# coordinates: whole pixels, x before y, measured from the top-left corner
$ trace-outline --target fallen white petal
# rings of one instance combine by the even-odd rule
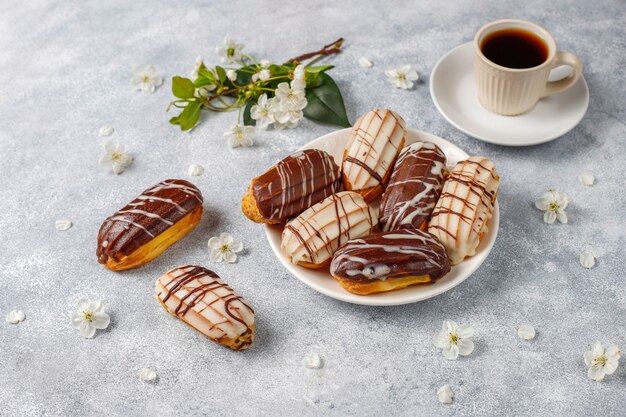
[[[138,372],[137,377],[141,380],[146,382],[153,381],[156,379],[157,375],[155,371],[149,368],[141,368]]]
[[[438,389],[437,394],[440,403],[444,404],[448,404],[452,403],[454,395],[449,385],[446,384]]]
[[[323,366],[321,358],[318,354],[314,352],[310,352],[305,355],[302,360],[305,367],[309,369],[318,369],[322,367]]]
[[[101,137],[110,136],[114,131],[113,127],[109,126],[103,126],[99,129],[98,134]]]
[[[591,268],[595,265],[595,258],[592,253],[586,251],[582,253],[581,254],[579,260],[581,265],[586,268],[590,269]]]
[[[363,56],[361,56],[358,60],[359,65],[362,67],[367,68],[372,67],[373,64],[372,63],[369,59]]]
[[[595,177],[592,175],[588,173],[584,173],[579,176],[580,183],[581,182],[583,185],[588,186],[593,186],[593,185],[595,181]]]
[[[69,219],[60,219],[55,222],[55,228],[59,231],[63,231],[67,230],[73,226],[72,221]]]
[[[203,174],[204,172],[204,167],[200,166],[202,165],[195,164],[193,164],[189,166],[188,171],[189,175],[194,176],[199,176]]]
[[[535,336],[536,333],[534,327],[529,325],[521,325],[518,329],[517,333],[519,338],[527,340],[532,340]]]
[[[12,311],[8,313],[5,317],[5,319],[8,323],[15,324],[19,323],[25,319],[25,314],[20,310],[12,310]]]

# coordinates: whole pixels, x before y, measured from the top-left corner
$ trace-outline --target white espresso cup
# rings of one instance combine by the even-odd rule
[[[498,114],[511,116],[525,113],[531,110],[540,99],[566,90],[576,83],[580,77],[582,69],[582,65],[579,59],[573,53],[557,51],[556,42],[548,31],[537,25],[527,21],[512,19],[505,19],[488,23],[477,32],[474,39],[474,71],[479,101],[483,107],[490,111]],[[516,30],[522,33],[529,32],[540,40],[545,48],[545,60],[537,65],[526,68],[516,68],[499,65],[488,58],[483,51],[484,42],[508,30]],[[569,65],[572,69],[571,75],[561,80],[549,82],[548,78],[551,70],[562,65]]]

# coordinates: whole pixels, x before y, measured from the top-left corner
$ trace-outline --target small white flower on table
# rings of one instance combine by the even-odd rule
[[[588,374],[589,378],[596,381],[600,381],[607,375],[612,375],[619,366],[620,352],[618,345],[610,345],[605,349],[599,340],[592,345],[592,350],[584,352],[584,361],[588,368]]]
[[[474,349],[474,344],[473,340],[474,330],[472,326],[463,324],[458,326],[454,321],[448,320],[444,320],[441,331],[436,334],[433,339],[433,343],[435,347],[442,349],[444,357],[449,360],[456,360],[459,355],[464,356],[471,354]]]
[[[222,62],[227,63],[235,63],[240,61],[242,56],[242,52],[244,45],[234,40],[229,36],[225,36],[224,40],[222,44],[217,46],[216,49],[217,54],[221,57]]]
[[[71,220],[69,219],[60,219],[55,221],[55,226],[56,230],[61,231],[65,231],[71,228],[73,224]]]
[[[270,124],[274,123],[275,99],[268,99],[267,94],[263,94],[258,98],[257,103],[252,106],[250,112],[250,117],[256,121],[256,127],[261,130],[266,129]]]
[[[580,263],[583,267],[588,269],[592,268],[595,264],[595,258],[593,254],[587,251],[586,251],[582,253],[581,254],[579,258]]]
[[[372,67],[373,64],[372,63],[369,59],[364,56],[361,56],[358,60],[359,65],[362,67],[367,68]]]
[[[156,372],[153,370],[149,368],[143,367],[145,368],[141,368],[138,372],[137,375],[139,379],[145,382],[150,382],[155,380],[157,376]]]
[[[25,315],[23,311],[19,310],[11,310],[5,317],[6,322],[13,324],[17,324],[21,322],[25,319]]]
[[[518,329],[517,333],[519,338],[526,340],[532,340],[535,336],[536,333],[534,327],[529,325],[521,325]]]
[[[145,93],[151,94],[155,91],[156,87],[160,86],[163,82],[162,78],[157,72],[155,66],[149,65],[143,68],[137,67],[133,68],[134,75],[131,79],[131,85],[133,89],[142,91]]]
[[[210,257],[212,261],[219,262],[225,261],[229,263],[234,263],[238,257],[235,255],[243,250],[243,244],[241,241],[234,239],[230,233],[221,233],[219,237],[213,237],[209,239],[208,244],[211,250]]]
[[[111,141],[107,141],[104,145],[105,153],[99,160],[100,165],[105,168],[111,167],[112,171],[116,174],[120,174],[133,163],[133,158],[130,154],[125,152],[124,146],[119,143],[114,143]]]
[[[556,220],[564,224],[568,222],[567,216],[565,210],[569,202],[568,196],[564,193],[561,193],[554,189],[549,189],[542,194],[542,196],[535,202],[535,206],[540,210],[544,211],[544,223],[552,224]]]
[[[103,126],[99,129],[98,134],[101,137],[110,136],[114,131],[113,127],[109,126]]]
[[[303,357],[302,362],[306,368],[311,369],[318,369],[322,367],[323,365],[321,357],[317,353],[313,352],[309,352]]]
[[[91,301],[87,299],[80,299],[75,310],[71,315],[71,323],[74,328],[80,331],[84,338],[92,338],[94,335],[97,329],[106,329],[110,323],[110,319],[109,315],[105,313],[103,303],[99,300]]]
[[[229,146],[233,148],[240,147],[249,147],[253,145],[253,139],[255,132],[255,128],[252,126],[243,126],[238,124],[232,126],[229,131],[225,132],[224,136],[228,137],[228,142]]]
[[[579,176],[579,181],[584,185],[589,187],[593,186],[595,181],[595,177],[591,174],[587,173],[584,173]]]
[[[204,172],[204,167],[198,164],[191,164],[188,169],[188,174],[192,176],[199,176],[203,174]]]
[[[449,385],[446,384],[438,389],[437,393],[438,399],[442,404],[451,404],[453,401],[454,394]]]
[[[404,89],[409,89],[413,87],[415,81],[419,80],[419,77],[416,71],[412,69],[411,65],[406,64],[395,68],[387,69],[385,73],[389,81],[394,87]]]

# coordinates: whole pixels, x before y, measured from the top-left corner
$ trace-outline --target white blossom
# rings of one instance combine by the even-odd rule
[[[226,73],[227,78],[231,81],[235,81],[237,78],[237,74],[235,70],[231,69],[229,69]]]
[[[110,136],[114,131],[113,127],[106,125],[104,126],[103,126],[99,129],[98,134],[101,137]]]
[[[203,63],[203,58],[202,56],[198,56],[195,61],[193,66],[192,69],[189,74],[189,78],[193,81],[194,80],[198,77],[198,72]]]
[[[600,381],[607,375],[613,374],[618,367],[621,354],[618,345],[610,345],[605,349],[601,343],[598,341],[592,345],[592,350],[584,352],[584,361],[588,368],[588,377],[593,380]]]
[[[364,56],[361,56],[358,60],[359,65],[362,67],[367,68],[372,67],[373,64],[372,63],[369,59]]]
[[[535,336],[536,333],[534,327],[529,325],[521,325],[518,329],[517,333],[519,338],[527,340],[532,340]]]
[[[157,87],[161,85],[163,81],[162,77],[158,74],[155,67],[151,65],[149,65],[143,68],[137,67],[133,69],[134,75],[131,79],[131,86],[136,90],[140,90],[146,93],[153,93]]]
[[[155,371],[149,368],[143,367],[145,368],[141,368],[138,372],[137,375],[139,379],[145,382],[149,382],[154,381],[157,377],[157,375]]]
[[[309,352],[303,357],[302,362],[306,368],[311,369],[318,369],[324,366],[321,358],[318,353],[313,352]]]
[[[56,230],[61,231],[65,231],[71,228],[73,224],[71,220],[69,219],[60,219],[55,221],[55,226]]]
[[[275,91],[274,101],[272,107],[274,108],[273,117],[275,122],[273,126],[277,129],[297,127],[298,122],[304,117],[303,110],[308,104],[305,94],[305,89],[306,85],[305,80],[295,79],[289,84],[285,82],[279,84]]]
[[[256,127],[262,130],[266,129],[270,124],[274,123],[274,116],[275,106],[274,108],[275,98],[268,99],[267,94],[263,94],[258,98],[257,103],[252,106],[250,112],[250,117],[256,121]]]
[[[437,394],[438,399],[440,403],[445,404],[452,404],[454,395],[449,385],[446,384],[438,389]]]
[[[89,338],[93,337],[97,329],[103,329],[107,328],[110,322],[110,316],[104,312],[104,308],[101,300],[92,301],[85,299],[80,299],[75,310],[70,317],[72,326],[76,329],[80,331],[84,338]]]
[[[211,92],[215,90],[217,86],[213,84],[209,84],[199,87],[195,88],[194,92],[194,96],[197,98],[204,98],[209,96]]]
[[[115,144],[111,141],[107,141],[104,145],[105,153],[99,160],[100,165],[105,168],[111,168],[114,173],[119,175],[132,164],[133,158],[130,154],[125,152],[124,146],[119,143]]]
[[[433,343],[435,347],[442,349],[444,357],[449,360],[456,360],[459,355],[464,356],[471,354],[474,349],[474,344],[473,340],[474,330],[472,326],[468,325],[458,325],[454,321],[448,320],[444,320],[441,331],[436,334],[433,339]]]
[[[253,145],[253,139],[255,132],[255,128],[252,126],[243,126],[238,124],[232,126],[230,130],[223,134],[228,137],[228,143],[230,147],[235,148],[240,146],[243,147],[248,147]]]
[[[579,181],[584,185],[589,187],[593,186],[595,181],[595,177],[591,174],[587,173],[584,173],[579,176]]]
[[[233,263],[236,261],[237,257],[236,253],[243,251],[243,244],[241,241],[234,239],[230,233],[221,233],[219,237],[211,237],[208,242],[211,251],[210,256],[211,260],[217,262],[225,261],[229,263]]]
[[[395,87],[403,89],[409,89],[413,87],[415,81],[419,79],[417,72],[410,67],[412,66],[407,64],[395,68],[387,69],[385,72],[389,82]]]
[[[21,322],[25,319],[25,315],[23,311],[19,310],[11,310],[5,317],[6,322],[13,324],[17,324]]]
[[[201,176],[204,172],[204,167],[198,164],[191,164],[188,169],[188,174],[191,176]]]
[[[535,202],[535,206],[540,210],[544,211],[544,222],[550,224],[554,223],[555,219],[564,224],[568,221],[565,211],[569,201],[568,197],[565,193],[561,193],[554,189],[549,189],[542,194],[542,196]]]
[[[217,54],[221,57],[222,62],[227,63],[236,63],[241,61],[242,52],[244,45],[234,40],[230,36],[226,36],[222,44],[217,46],[216,49]]]
[[[589,269],[594,267],[595,263],[595,258],[593,254],[590,252],[586,251],[582,253],[581,252],[579,259],[580,263],[584,268],[588,268]]]
[[[302,64],[298,64],[294,70],[294,80],[300,80],[304,81],[305,79],[305,66]]]

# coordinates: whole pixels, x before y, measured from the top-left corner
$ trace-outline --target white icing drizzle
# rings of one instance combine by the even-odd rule
[[[186,193],[194,196],[198,201],[202,203],[202,200],[200,196],[199,190],[193,188],[182,184],[171,183],[166,180],[158,184],[151,189],[146,192],[155,193],[162,190],[167,189],[182,189]],[[152,194],[145,194],[145,196],[149,196]]]
[[[354,190],[360,190],[369,188],[379,185],[379,181],[366,169],[356,163],[347,161],[346,158],[351,157],[366,165],[382,178],[386,178],[388,171],[392,168],[406,134],[405,122],[400,116],[391,110],[381,109],[375,109],[366,113],[359,118],[352,129],[346,148],[346,155],[342,167],[345,178]]]
[[[377,222],[377,212],[365,202],[360,194],[353,192],[341,192],[330,196],[310,208],[288,223],[283,231],[281,245],[293,263],[304,262],[316,264],[321,264],[328,260],[341,245],[350,239],[370,234]]]
[[[142,200],[147,200],[148,202],[157,201],[163,202],[174,205],[179,212],[183,213],[183,214],[188,212],[181,206],[169,198],[163,198],[152,195],[146,195],[142,194],[136,199]],[[131,203],[127,204],[130,206],[140,206],[145,204],[145,201],[141,201],[143,202]]]
[[[481,238],[487,231],[487,223],[491,217],[496,198],[499,181],[493,162],[485,157],[474,156],[458,163],[451,172],[443,187],[441,195],[433,211],[429,224],[428,231],[440,240],[446,248],[452,264],[455,265],[463,261],[466,257],[474,255],[479,244]]]
[[[158,219],[168,225],[173,225],[174,223],[165,219],[159,215],[155,213],[150,212],[138,209],[131,209],[129,210],[119,211],[118,214],[123,214],[128,213],[139,214],[144,215],[148,217]]]
[[[115,221],[120,221],[136,227],[137,227],[142,230],[150,236],[154,238],[156,236],[150,232],[143,226],[142,225],[127,219],[125,217],[121,216],[115,216],[110,218],[110,220]]]

